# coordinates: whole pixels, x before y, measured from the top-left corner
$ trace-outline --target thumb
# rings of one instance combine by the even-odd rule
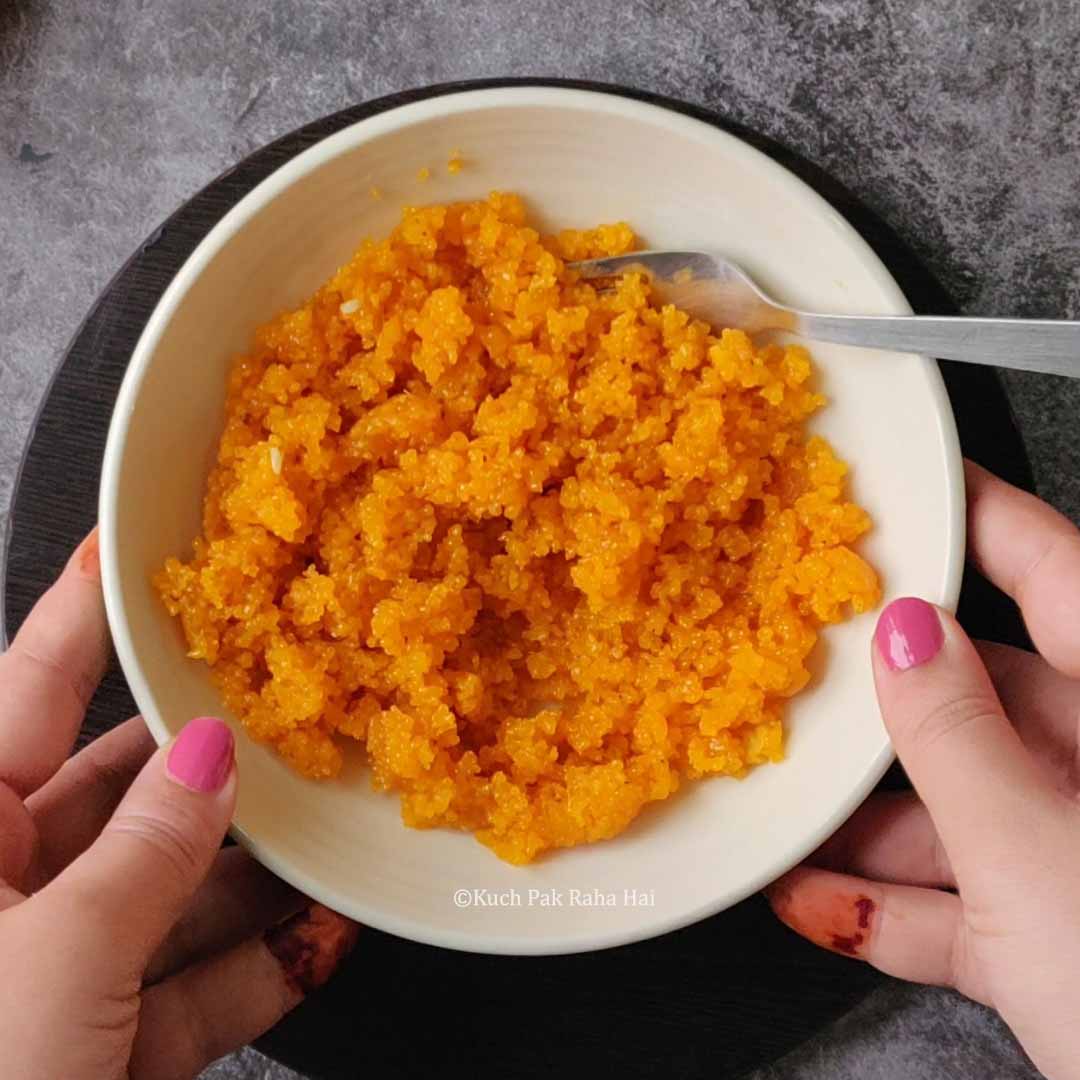
[[[882,613],[874,637],[874,675],[882,715],[900,759],[929,812],[962,888],[972,873],[1017,872],[1018,863],[1039,858],[1038,841],[1042,826],[1057,801],[1007,718],[983,662],[966,634],[949,614],[918,598],[894,600]]]
[[[216,857],[233,812],[236,796],[233,735],[224,722],[205,716],[189,722],[172,742],[159,749],[143,768],[96,841],[39,895],[43,901],[49,893],[65,910],[78,912],[90,921],[79,928],[88,947],[98,944],[114,958],[138,967],[139,975],[179,918]]]

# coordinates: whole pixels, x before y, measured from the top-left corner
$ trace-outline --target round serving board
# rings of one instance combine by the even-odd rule
[[[673,1075],[724,1080],[776,1059],[851,1007],[884,978],[863,965],[815,949],[781,927],[758,897],[703,922],[659,939],[600,953],[544,958],[512,958],[453,953],[367,930],[346,969],[259,1043],[262,1050],[314,1078],[430,1076],[457,1059],[479,1075],[543,1078],[564,1070],[580,1076],[598,1070],[625,1078]],[[490,80],[404,92],[343,110],[276,140],[214,180],[152,234],[106,287],[72,341],[40,411],[15,489],[3,581],[1,629],[10,637],[95,519],[100,463],[113,403],[134,345],[159,297],[189,254],[227,210],[278,167],[319,140],[356,121],[421,98],[484,86],[545,83],[620,93],[680,111],[731,131],[782,163],[832,203],[878,252],[918,312],[948,313],[954,308],[946,294],[890,229],[820,169],[769,139],[695,107],[635,91],[595,84],[549,80]],[[1017,484],[1032,486],[1026,455],[999,381],[990,369],[942,364],[965,454]],[[1028,643],[1013,605],[973,575],[965,577],[960,616],[973,635],[1019,644]],[[88,742],[135,711],[122,672],[113,664],[89,709],[80,742]],[[884,783],[901,785],[905,778],[895,769]]]

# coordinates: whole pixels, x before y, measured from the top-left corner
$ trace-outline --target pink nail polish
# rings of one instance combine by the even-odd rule
[[[943,630],[936,608],[922,599],[909,597],[892,601],[881,614],[874,635],[876,647],[890,670],[904,671],[929,661],[939,652],[944,640]]]
[[[211,793],[220,790],[229,776],[233,764],[234,738],[228,726],[219,719],[211,717],[201,717],[192,720],[183,728],[168,754],[167,771],[172,778],[187,788],[198,792]]]

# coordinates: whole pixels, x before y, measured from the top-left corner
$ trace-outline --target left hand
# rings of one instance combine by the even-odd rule
[[[157,750],[140,717],[129,720],[69,759],[88,701],[106,665],[109,648],[94,533],[76,552],[56,584],[41,598],[0,663],[0,1073],[9,1080],[191,1080],[207,1063],[259,1036],[328,976],[356,939],[356,925],[302,897],[237,848],[219,850],[235,805],[237,781],[231,732],[221,721],[205,718],[191,722],[169,746]]]

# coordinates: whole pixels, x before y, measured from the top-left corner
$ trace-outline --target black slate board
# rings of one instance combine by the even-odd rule
[[[646,943],[580,956],[520,959],[452,953],[367,930],[354,958],[330,986],[304,1004],[259,1044],[265,1052],[316,1078],[428,1076],[453,1061],[469,1062],[472,1072],[514,1078],[609,1069],[626,1078],[671,1075],[722,1080],[778,1058],[857,1002],[884,978],[863,965],[816,950],[780,927],[757,897],[692,927]],[[355,106],[306,126],[266,146],[210,183],[150,236],[106,288],[72,341],[37,420],[14,494],[3,589],[4,617],[0,623],[10,637],[95,518],[100,463],[111,409],[133,347],[162,291],[203,236],[244,194],[293,156],[342,127],[407,102],[464,89],[526,82],[606,90],[666,106],[733,132],[779,161],[816,189],[856,226],[889,267],[917,312],[949,314],[955,305],[887,226],[819,168],[773,141],[698,108],[637,91],[586,83],[549,80],[490,80],[410,91]],[[1027,457],[996,375],[988,369],[942,364],[966,454],[1017,484],[1032,487]],[[1012,604],[974,575],[965,576],[960,615],[977,636],[1026,645],[1026,636]],[[80,741],[87,742],[135,711],[122,674],[113,664],[90,708]],[[906,782],[897,768],[884,781],[890,787]]]

